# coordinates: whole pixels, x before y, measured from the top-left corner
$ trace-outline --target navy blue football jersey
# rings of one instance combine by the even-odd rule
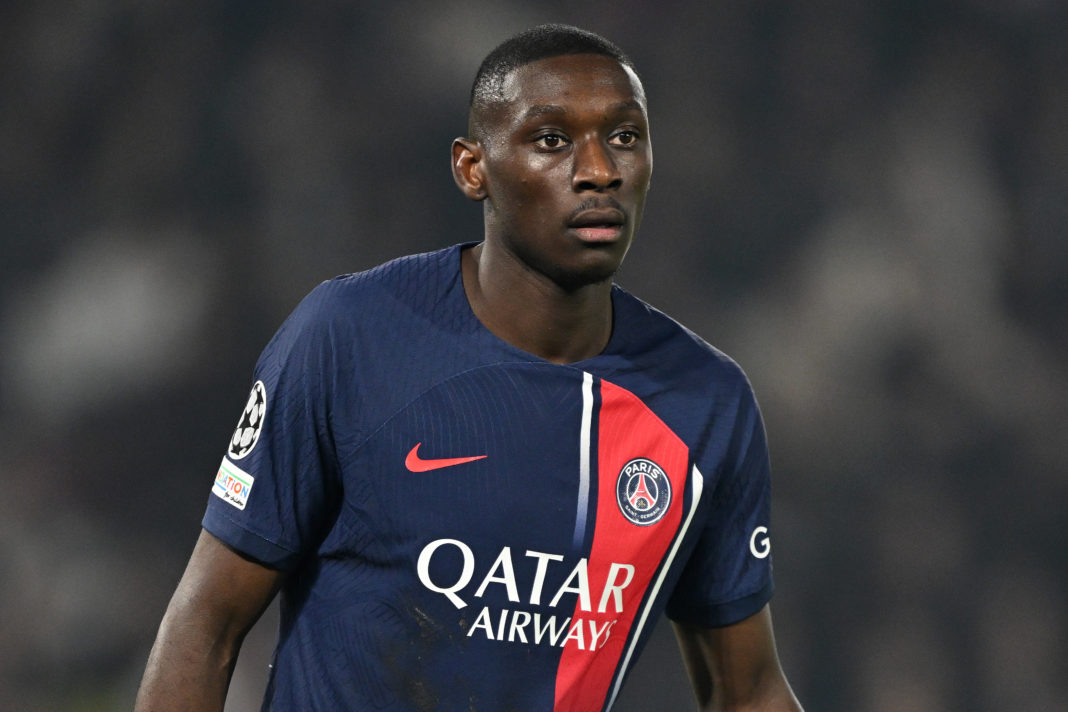
[[[757,613],[771,597],[768,457],[763,426],[749,383],[735,363],[668,317],[614,286],[614,327],[603,354],[567,366],[548,362],[497,339],[475,317],[463,292],[459,245],[331,280],[316,288],[284,323],[257,362],[252,391],[216,477],[203,526],[231,547],[269,566],[288,571],[281,597],[281,623],[264,710],[608,710],[661,612],[681,621],[711,626],[727,625]]]

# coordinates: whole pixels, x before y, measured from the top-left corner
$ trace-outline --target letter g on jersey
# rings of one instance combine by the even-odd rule
[[[766,558],[770,553],[771,546],[770,539],[767,535],[768,530],[767,527],[759,526],[752,533],[749,545],[752,555],[759,559]]]

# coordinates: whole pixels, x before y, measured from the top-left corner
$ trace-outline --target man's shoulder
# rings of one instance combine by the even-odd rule
[[[626,331],[625,339],[627,350],[643,363],[704,380],[711,379],[720,384],[729,383],[748,386],[748,380],[740,365],[730,356],[707,341],[703,337],[663,311],[617,286],[615,290],[617,296],[616,302],[623,312],[620,324]]]
[[[713,471],[718,454],[713,442],[722,442],[725,435],[714,441],[708,439],[709,427],[728,434],[756,400],[749,380],[737,362],[686,326],[648,303],[620,291],[616,298],[618,326],[622,329],[620,351],[600,375],[637,396],[680,438],[694,448],[703,470]]]
[[[321,283],[316,291],[325,292],[332,300],[360,299],[401,293],[424,294],[441,285],[446,285],[456,279],[458,272],[460,246],[456,245],[442,249],[399,257],[363,271],[343,274]]]
[[[343,274],[322,282],[307,295],[296,311],[311,321],[333,323],[357,320],[363,323],[374,321],[376,315],[384,315],[393,309],[389,306],[403,303],[413,310],[432,307],[459,277],[459,246],[453,246],[436,251],[402,256],[363,271]]]
[[[343,274],[323,282],[310,291],[287,318],[275,336],[275,341],[306,341],[314,343],[330,342],[337,346],[347,343],[351,345],[397,328],[402,323],[424,320],[436,310],[440,311],[446,302],[442,297],[458,278],[459,246],[436,251],[399,257],[364,271]]]

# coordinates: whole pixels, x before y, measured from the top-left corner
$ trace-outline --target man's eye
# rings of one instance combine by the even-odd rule
[[[613,137],[615,143],[626,146],[632,145],[637,142],[639,137],[637,133],[632,131],[621,131]]]
[[[543,148],[547,148],[551,149],[558,148],[564,145],[566,141],[565,137],[555,134],[549,134],[538,137],[534,143]]]

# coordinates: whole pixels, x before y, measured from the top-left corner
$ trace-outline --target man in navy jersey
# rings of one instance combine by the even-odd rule
[[[281,594],[281,623],[264,710],[608,710],[662,611],[672,619],[701,710],[800,710],[778,663],[768,606],[771,595],[768,456],[761,417],[745,375],[727,356],[611,282],[638,228],[653,166],[645,97],[629,59],[607,40],[574,28],[549,24],[515,36],[485,58],[472,90],[469,136],[452,143],[453,174],[463,194],[484,205],[484,241],[405,258],[323,283],[300,304],[268,345],[256,366],[253,388],[215,479],[199,540],[161,626],[137,701],[137,710],[221,710],[242,638],[276,594]]]

